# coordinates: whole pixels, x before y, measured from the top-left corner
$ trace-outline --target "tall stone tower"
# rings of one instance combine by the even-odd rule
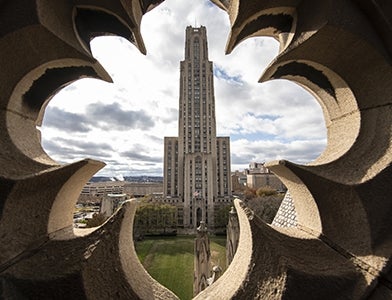
[[[215,104],[213,74],[213,65],[208,59],[208,49],[206,29],[203,25],[197,29],[188,25],[186,29],[185,58],[180,64],[180,84],[178,137],[165,137],[164,150],[164,196],[166,201],[177,204],[179,213],[179,226],[193,229],[197,228],[202,220],[206,222],[210,228],[214,228],[214,212],[217,206],[231,201],[230,158],[230,142],[229,137],[216,137]]]

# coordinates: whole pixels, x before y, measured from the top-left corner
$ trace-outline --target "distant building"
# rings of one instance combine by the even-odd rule
[[[257,188],[268,186],[279,191],[286,191],[287,189],[278,177],[274,174],[265,166],[264,162],[262,163],[253,162],[249,164],[249,169],[245,170],[246,175],[247,179],[247,186],[250,188],[259,189]]]
[[[215,105],[213,79],[213,65],[208,59],[208,50],[206,30],[204,26],[197,28],[189,26],[186,29],[185,54],[185,60],[181,61],[180,68],[179,128],[177,137],[165,137],[164,146],[164,197],[165,201],[176,204],[179,216],[179,225],[185,228],[196,229],[202,220],[206,222],[210,228],[214,228],[214,212],[216,207],[223,203],[231,202],[230,145],[229,137],[216,137]]]
[[[100,202],[105,197],[109,194],[127,194],[129,198],[136,198],[143,197],[150,194],[154,198],[162,198],[163,190],[163,182],[139,182],[117,181],[101,181],[99,182],[88,182],[83,188],[79,197],[79,202]]]
[[[163,183],[161,182],[126,182],[124,186],[124,193],[128,194],[131,197],[138,198],[146,196],[146,195],[157,196],[161,198],[163,193]]]
[[[265,162],[260,163],[258,162],[252,162],[250,163],[249,164],[249,170],[248,168],[249,173],[269,173],[270,171],[265,166]]]
[[[272,223],[273,226],[282,227],[295,227],[298,225],[297,214],[292,196],[290,195],[289,191],[287,191],[284,198],[274,219]]]
[[[247,176],[245,172],[243,171],[241,171],[241,172],[237,170],[231,173],[232,191],[235,192],[240,192],[244,190],[244,189],[247,185]]]
[[[124,186],[125,182],[123,181],[106,181],[104,182],[87,182],[83,188],[81,192],[81,195],[95,196],[95,197],[104,196],[108,194],[108,193],[119,194],[123,193]]]
[[[100,208],[100,213],[104,215],[106,216],[104,217],[109,217],[120,207],[122,203],[128,199],[128,196],[125,194],[107,194],[107,195],[103,197]]]
[[[163,192],[163,183],[159,182],[138,182],[116,181],[107,181],[105,182],[89,182],[84,186],[82,190],[81,195],[99,196],[104,196],[110,193],[113,194],[120,194],[125,193],[129,195],[133,195],[136,197],[140,197],[151,194]]]

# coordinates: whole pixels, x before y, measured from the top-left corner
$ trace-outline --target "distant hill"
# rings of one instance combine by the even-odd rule
[[[133,182],[163,182],[163,177],[161,176],[152,176],[143,175],[139,176],[124,176],[124,181]],[[90,182],[96,182],[115,181],[119,181],[114,178],[114,177],[99,176],[95,176],[90,179]]]

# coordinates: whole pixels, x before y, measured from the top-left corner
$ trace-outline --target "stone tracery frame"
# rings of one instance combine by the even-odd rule
[[[322,105],[328,131],[328,147],[319,159],[306,166],[298,165],[285,161],[271,162],[268,166],[285,182],[293,196],[298,216],[298,228],[280,229],[264,224],[237,200],[236,204],[241,231],[239,248],[229,268],[217,282],[198,295],[195,299],[289,299],[392,298],[391,260],[392,252],[391,220],[392,168],[392,102],[392,8],[386,1],[345,0],[341,1],[281,0],[211,0],[228,13],[232,27],[227,46],[228,53],[244,38],[260,35],[272,35],[281,42],[280,53],[263,74],[261,81],[279,78],[290,79],[311,90]],[[51,96],[61,87],[83,76],[89,76],[109,81],[110,77],[91,55],[85,40],[98,34],[116,34],[124,36],[145,52],[139,29],[142,15],[161,1],[154,0],[119,0],[115,1],[63,0],[9,0],[0,5],[0,70],[0,128],[0,236],[1,296],[8,299],[61,297],[65,299],[174,299],[178,298],[150,277],[138,261],[132,246],[132,227],[135,203],[129,202],[114,216],[94,232],[81,236],[72,230],[72,208],[82,186],[104,164],[88,159],[67,165],[59,165],[48,157],[42,149],[36,125],[41,122],[45,107]],[[94,11],[77,17],[77,7]]]

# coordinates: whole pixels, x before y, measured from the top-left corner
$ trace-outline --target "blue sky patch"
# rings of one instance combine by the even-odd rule
[[[228,81],[233,83],[242,84],[243,82],[240,75],[235,76],[231,76],[222,68],[216,65],[215,64],[213,72],[215,77]]]
[[[264,119],[274,121],[282,117],[278,115],[276,115],[264,114],[260,115],[250,112],[248,113],[247,114],[247,115],[252,116],[258,119]]]

